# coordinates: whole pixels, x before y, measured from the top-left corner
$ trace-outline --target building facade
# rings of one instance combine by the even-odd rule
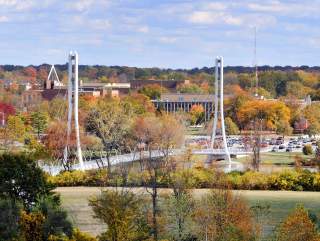
[[[162,94],[160,99],[158,100],[152,100],[153,104],[154,104],[156,109],[169,113],[170,112],[174,113],[179,111],[186,112],[190,112],[191,109],[193,105],[200,105],[203,107],[204,111],[204,121],[206,122],[210,119],[213,114],[214,108],[213,102],[214,98],[214,95],[194,94]]]

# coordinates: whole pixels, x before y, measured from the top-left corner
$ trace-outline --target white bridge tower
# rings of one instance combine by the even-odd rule
[[[74,123],[76,139],[76,147],[77,151],[76,154],[81,170],[84,170],[84,166],[83,162],[81,146],[80,139],[80,134],[78,116],[78,104],[79,90],[78,67],[78,56],[77,52],[70,52],[68,59],[68,111],[67,134],[66,146],[64,152],[64,159],[65,163],[67,162],[70,154],[70,140],[72,125],[73,109],[74,111],[74,119],[75,123]]]
[[[223,148],[222,149],[227,160],[229,164],[230,165],[231,165],[231,161],[230,154],[228,149],[225,129],[224,116],[224,104],[223,97],[224,99],[223,90],[224,82],[223,73],[223,57],[220,56],[216,58],[215,63],[215,85],[214,106],[214,113],[213,130],[211,140],[211,148],[212,150],[217,149],[216,145],[214,144],[217,144],[216,139],[217,141],[218,120],[220,116],[220,120],[221,126],[222,144]]]

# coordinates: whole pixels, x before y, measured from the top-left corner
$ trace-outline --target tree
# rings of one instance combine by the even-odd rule
[[[246,241],[253,240],[259,235],[253,231],[258,230],[252,220],[253,215],[243,199],[238,196],[234,196],[230,190],[224,188],[227,187],[220,187],[212,190],[202,198],[195,212],[195,219],[198,225],[198,231],[200,240],[209,240],[213,241],[228,240]]]
[[[43,220],[41,230],[42,235],[46,241],[51,235],[59,237],[63,237],[67,236],[67,237],[71,238],[73,232],[73,228],[72,224],[68,219],[67,212],[60,207],[60,200],[56,198],[49,197],[45,197],[40,199],[36,206],[33,210],[33,213],[41,213],[43,216]]]
[[[319,240],[319,236],[316,231],[316,227],[310,218],[308,211],[301,206],[299,206],[281,223],[276,231],[274,239],[276,241],[300,241],[304,240],[313,241]]]
[[[226,131],[228,135],[237,135],[239,134],[239,130],[238,126],[234,123],[230,117],[226,117],[225,119]]]
[[[183,93],[195,94],[199,94],[203,93],[203,89],[201,89],[197,84],[193,84],[191,83],[189,84],[182,84],[178,85],[177,90],[178,92]]]
[[[9,199],[2,199],[1,197],[0,202],[0,234],[1,240],[5,241],[9,241],[14,240],[19,237],[19,223],[18,223],[21,210],[21,205],[20,207],[19,202],[14,202],[13,200]]]
[[[282,134],[284,139],[285,134],[286,135],[291,135],[293,131],[293,129],[290,124],[289,122],[282,120],[281,120],[277,122],[276,126],[277,132],[278,134]]]
[[[191,108],[189,113],[191,118],[191,124],[196,125],[194,124],[198,124],[202,122],[204,118],[204,109],[202,105],[193,105]]]
[[[166,93],[168,91],[167,89],[163,87],[158,84],[148,84],[150,85],[145,85],[141,90],[140,88],[139,93],[143,94],[147,96],[151,99],[153,100],[158,99],[160,98],[162,93]]]
[[[311,145],[309,144],[305,144],[307,145],[304,145],[302,150],[304,155],[312,155],[313,154],[313,150]]]
[[[172,194],[169,197],[166,202],[166,212],[168,231],[169,236],[174,240],[181,241],[188,240],[192,239],[195,235],[194,230],[194,223],[193,218],[195,203],[190,190],[193,186],[192,176],[189,170],[185,170],[181,168],[179,171],[171,167],[171,170],[168,170],[169,174],[169,178],[170,186],[172,186],[173,190]],[[176,167],[182,162],[178,159],[179,163],[174,163],[170,166]],[[181,158],[188,158],[186,155]]]
[[[17,201],[21,201],[26,209],[29,210],[36,204],[40,197],[53,195],[52,191],[54,187],[48,183],[45,175],[43,171],[36,165],[35,160],[33,160],[29,157],[25,155],[17,154],[2,154],[0,157],[0,198],[9,198]]]
[[[42,134],[45,130],[48,124],[48,115],[46,112],[40,111],[36,111],[31,114],[31,124],[36,133],[37,133],[38,137],[39,138],[40,138],[40,134]]]
[[[140,241],[148,239],[148,228],[141,209],[141,204],[143,201],[137,196],[132,192],[124,189],[119,190],[117,189],[115,190],[106,190],[101,192],[100,196],[90,199],[89,204],[93,209],[96,218],[98,218],[107,224],[108,228],[106,232],[102,233],[98,240],[105,241],[125,241],[129,240],[134,241]]]
[[[72,161],[76,156],[76,136],[74,131],[71,132],[69,143],[69,147],[70,155],[68,160],[64,160],[64,150],[66,145],[67,135],[67,130],[66,132],[67,127],[66,123],[61,121],[55,121],[50,123],[50,124],[46,130],[44,139],[43,141],[50,158],[50,161],[56,164],[62,164],[65,170],[70,170]],[[85,135],[85,134],[82,128],[80,128],[80,139],[82,142],[82,148],[86,151],[87,146],[92,144],[91,136]],[[74,130],[74,127],[71,128]]]
[[[320,111],[320,104],[318,103],[314,103],[316,104],[312,104],[304,108],[303,113],[303,115],[307,120],[309,124],[309,126],[307,130],[307,134],[308,134],[311,136],[315,135],[319,133],[320,133],[320,123],[319,119]]]
[[[172,116],[165,115],[159,117],[151,116],[141,117],[137,118],[132,130],[132,135],[138,146],[143,148],[148,153],[145,155],[140,155],[141,170],[147,174],[147,178],[142,180],[142,181],[147,191],[150,195],[152,200],[152,232],[154,240],[157,241],[159,229],[158,224],[159,207],[158,204],[158,189],[160,185],[159,181],[167,176],[168,172],[168,168],[171,162],[170,152],[175,148],[181,146],[183,139],[183,129],[180,123]],[[157,157],[153,157],[155,152],[160,155]]]
[[[129,131],[130,124],[130,120],[132,116],[132,110],[127,108],[121,102],[117,100],[110,101],[100,100],[97,105],[88,115],[86,123],[86,129],[90,132],[96,135],[101,139],[104,146],[104,150],[107,154],[106,158],[108,163],[108,174],[111,174],[111,165],[110,158],[111,154],[117,152],[121,152],[125,144],[125,138]]]
[[[13,115],[12,115],[8,117],[6,129],[7,129],[8,138],[12,141],[19,141],[23,143],[26,132],[26,128],[22,119],[21,116]]]
[[[264,127],[272,130],[276,130],[278,122],[281,122],[285,124],[289,123],[291,115],[290,110],[283,102],[279,101],[254,100],[253,100],[252,101],[248,101],[244,104],[241,107],[236,114],[237,114],[237,118],[240,122],[241,126],[245,127],[251,125],[252,121],[258,121],[262,120]]]

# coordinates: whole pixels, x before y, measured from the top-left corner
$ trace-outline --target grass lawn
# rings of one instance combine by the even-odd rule
[[[261,153],[261,159],[263,164],[283,165],[294,164],[295,158],[296,155],[305,159],[310,159],[314,156],[312,155],[307,156],[300,152],[269,152],[267,153]],[[235,159],[241,162],[245,162],[251,159],[250,155],[245,157],[242,157]]]
[[[274,227],[283,220],[294,207],[298,204],[302,204],[310,210],[320,216],[320,192],[300,192],[278,191],[235,191],[235,193],[242,195],[248,202],[250,206],[256,205],[258,203],[266,205],[270,205],[270,214],[263,220],[264,232],[265,235],[270,234]],[[75,225],[83,231],[91,233],[95,235],[99,234],[103,230],[105,229],[105,226],[101,224],[99,220],[96,220],[92,217],[93,213],[88,205],[88,200],[91,196],[99,194],[101,188],[91,187],[65,187],[63,188],[57,188],[57,192],[61,194],[63,206],[68,212]],[[201,195],[207,190],[195,190],[195,196]],[[144,188],[135,188],[134,192],[143,192]],[[167,192],[167,190],[163,190],[163,192]]]

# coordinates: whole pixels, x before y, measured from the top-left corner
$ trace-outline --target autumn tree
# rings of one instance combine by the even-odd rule
[[[2,134],[4,142],[4,145],[7,146],[15,141],[23,142],[27,131],[25,124],[21,116],[17,115],[9,115],[7,119],[7,125],[3,128],[2,129]]]
[[[191,124],[196,125],[194,124],[198,124],[202,122],[204,118],[204,109],[202,105],[193,105],[190,110],[189,112],[191,121]]]
[[[147,96],[151,99],[153,100],[158,99],[160,98],[162,93],[166,93],[168,90],[160,85],[158,84],[150,84],[143,87],[143,88],[139,90],[139,93],[143,94]]]
[[[195,94],[199,94],[203,93],[203,89],[201,87],[196,84],[191,83],[187,83],[185,84],[181,84],[177,86],[177,91],[181,93]]]
[[[118,153],[124,150],[125,143],[125,138],[129,131],[130,125],[130,120],[133,114],[131,108],[126,108],[128,107],[118,100],[100,100],[97,104],[89,113],[86,122],[86,129],[90,132],[96,135],[101,139],[104,146],[104,150],[106,153],[106,157],[108,165],[108,173],[111,174],[111,166],[112,164],[110,160],[111,155]]]
[[[316,104],[312,104],[304,108],[303,113],[304,116],[307,120],[309,124],[309,126],[307,130],[307,134],[308,134],[311,136],[315,135],[319,133],[320,133],[320,123],[319,119],[320,111],[320,104],[318,103],[314,103]]]
[[[99,196],[91,198],[89,204],[92,208],[96,218],[102,220],[108,227],[107,231],[101,234],[99,238],[100,241],[126,241],[130,240],[135,241],[140,241],[148,239],[148,232],[149,230],[147,225],[143,214],[141,205],[143,201],[140,197],[136,195],[132,192],[128,190],[122,189],[120,190],[116,189],[114,190],[107,190],[103,191]]]
[[[290,110],[283,102],[279,101],[257,100],[251,100],[253,101],[248,101],[239,109],[237,113],[237,117],[243,127],[247,127],[251,125],[252,121],[262,121],[263,127],[270,130],[276,130],[279,123],[280,122],[288,124],[290,120]]]
[[[183,139],[183,129],[179,122],[174,117],[165,115],[158,117],[153,116],[139,117],[133,125],[132,135],[138,145],[144,147],[146,154],[140,156],[140,162],[142,166],[142,171],[146,172],[147,176],[146,180],[142,180],[147,191],[150,195],[152,200],[152,232],[154,240],[158,240],[159,229],[158,231],[158,221],[159,210],[158,199],[158,190],[160,186],[159,180],[167,175],[167,174],[171,164],[171,158],[170,154],[174,148],[181,146]],[[158,152],[158,158],[153,156]]]
[[[278,241],[303,241],[301,240],[316,241],[320,239],[319,234],[317,233],[315,224],[312,221],[307,210],[301,206],[298,206],[279,226],[276,231],[275,236],[273,240]]]
[[[49,161],[57,165],[62,165],[65,170],[70,170],[72,161],[76,158],[76,138],[75,131],[71,131],[69,142],[69,147],[70,155],[68,160],[64,160],[64,150],[66,146],[67,134],[67,123],[60,121],[54,121],[49,124],[45,132],[45,136],[44,137],[43,142],[47,152],[50,159]],[[97,140],[92,140],[92,136],[86,134],[82,128],[80,128],[80,138],[82,145],[83,150],[85,150],[92,145],[94,145],[97,143],[93,143]],[[74,130],[74,127],[71,128]]]
[[[254,240],[259,234],[254,232],[257,230],[253,221],[253,215],[246,203],[240,196],[236,196],[229,190],[224,187],[219,187],[219,188],[211,190],[210,193],[204,195],[197,207],[195,213],[195,217],[198,227],[198,234],[201,240],[219,241],[222,240],[233,240],[242,241]]]

